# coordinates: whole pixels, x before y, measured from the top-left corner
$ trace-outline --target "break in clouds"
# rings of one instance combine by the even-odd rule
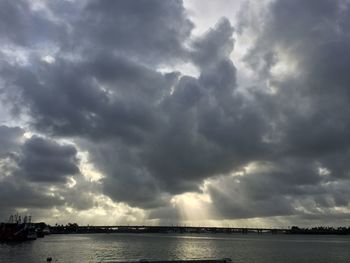
[[[5,218],[13,211],[28,213],[49,223],[73,221],[80,223],[130,223],[219,222],[277,224],[348,224],[350,216],[350,102],[350,3],[345,0],[323,0],[307,1],[274,0],[259,5],[245,1],[227,18],[223,17],[204,32],[196,33],[195,5],[190,9],[187,1],[119,1],[105,0],[63,1],[6,0],[0,2],[0,193],[1,217]]]

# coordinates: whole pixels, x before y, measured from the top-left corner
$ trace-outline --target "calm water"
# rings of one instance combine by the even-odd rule
[[[144,259],[194,259],[230,257],[236,263],[307,263],[329,263],[334,262],[341,263],[350,262],[350,236],[317,236],[261,235],[250,234],[246,235],[237,234],[233,235],[204,235],[142,234],[86,234],[84,235],[52,235],[35,241],[18,244],[0,244],[0,263],[17,262],[25,262],[30,263],[45,262],[48,256],[52,257],[54,262],[111,262],[119,260]]]

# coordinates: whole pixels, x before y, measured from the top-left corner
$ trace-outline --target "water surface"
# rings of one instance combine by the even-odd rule
[[[350,236],[316,236],[294,235],[274,235],[266,234],[262,235],[250,234],[246,235],[236,234],[158,234],[78,234],[76,235],[53,235],[33,241],[16,244],[8,244],[0,243],[0,262],[6,263],[19,262],[35,263],[40,262],[46,262],[46,257],[52,257],[54,262],[112,262],[120,260],[159,259],[189,259],[230,258],[236,263],[324,263],[336,262],[341,263],[350,262]]]

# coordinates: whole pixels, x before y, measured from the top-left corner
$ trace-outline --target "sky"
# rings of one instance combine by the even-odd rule
[[[122,224],[280,227],[326,225],[350,225],[350,5],[349,0],[267,0],[263,1],[241,0],[137,0],[75,0],[2,0],[0,7],[0,221],[6,220],[11,213],[30,214],[34,221],[44,221],[50,224],[74,222],[83,225],[115,225]]]

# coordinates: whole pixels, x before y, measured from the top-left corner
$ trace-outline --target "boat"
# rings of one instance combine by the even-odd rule
[[[0,241],[21,241],[34,240],[38,237],[36,233],[35,228],[31,223],[31,218],[27,216],[24,217],[23,222],[21,218],[22,217],[17,214],[15,216],[11,215],[9,221],[4,223],[0,223]]]
[[[37,223],[33,224],[35,228],[36,233],[38,238],[43,238],[45,236],[50,234],[50,230],[48,226],[43,222],[39,222],[41,223]]]

